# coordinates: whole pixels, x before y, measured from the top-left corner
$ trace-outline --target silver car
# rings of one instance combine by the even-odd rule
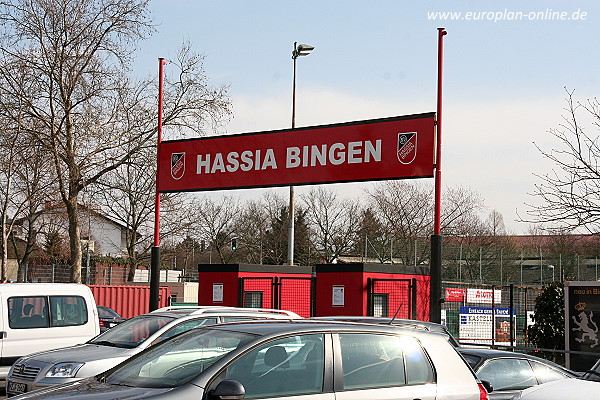
[[[22,393],[53,385],[71,382],[95,375],[111,368],[128,358],[154,344],[188,330],[201,326],[250,319],[288,319],[301,317],[292,312],[280,310],[206,306],[208,307],[167,307],[129,319],[121,323],[83,344],[59,349],[35,353],[22,357],[16,361],[8,373],[6,390],[9,397]]]
[[[139,400],[143,399],[220,400],[262,399],[271,398],[303,400],[415,400],[488,400],[487,393],[465,361],[442,334],[392,326],[298,319],[285,321],[258,321],[223,324],[189,331],[147,349],[110,370],[87,379],[22,395],[16,399],[54,400],[71,398],[81,400]]]
[[[600,400],[600,360],[598,360],[594,366],[579,378],[566,379],[547,383],[529,388],[514,396],[512,400],[564,400],[568,399],[587,400]]]

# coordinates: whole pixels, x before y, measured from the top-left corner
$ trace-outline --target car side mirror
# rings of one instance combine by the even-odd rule
[[[482,380],[481,382],[482,384],[485,388],[488,393],[492,393],[493,391],[493,385],[488,381]]]
[[[242,400],[245,395],[245,389],[241,383],[237,381],[233,380],[222,380],[217,386],[214,390],[209,393],[209,398],[216,400]]]

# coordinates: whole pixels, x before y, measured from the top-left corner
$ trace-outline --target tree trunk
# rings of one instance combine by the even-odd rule
[[[0,277],[0,282],[6,282],[6,273],[8,258],[7,250],[8,248],[8,243],[6,231],[6,225],[4,217],[2,221],[2,255]]]
[[[66,202],[69,225],[70,264],[70,281],[73,283],[82,283],[82,253],[80,237],[80,231],[78,215],[77,197],[73,197]]]

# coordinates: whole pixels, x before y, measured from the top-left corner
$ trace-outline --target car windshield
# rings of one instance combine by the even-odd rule
[[[117,369],[105,376],[99,375],[98,379],[109,384],[116,385],[139,387],[154,387],[168,388],[180,386],[190,381],[227,354],[257,337],[250,334],[205,328],[189,331],[171,339],[153,346],[145,351],[121,364]]]
[[[586,371],[582,377],[582,379],[593,381],[600,382],[600,359],[590,370]]]
[[[151,315],[142,315],[128,320],[108,330],[102,334],[89,341],[88,343],[115,347],[130,348],[135,348],[145,341],[150,336],[161,328],[175,319],[175,318],[167,316]]]

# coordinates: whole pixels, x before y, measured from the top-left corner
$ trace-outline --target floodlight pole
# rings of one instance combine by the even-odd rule
[[[295,210],[294,187],[292,184],[289,188],[289,217],[288,240],[288,245],[287,264],[291,266],[294,265],[294,247],[295,225]],[[304,44],[299,45],[294,41],[294,49],[292,53],[293,65],[293,78],[292,111],[291,128],[295,130],[296,93],[296,59],[300,56],[307,56],[315,47]]]
[[[153,311],[159,308],[160,263],[160,193],[158,192],[159,182],[160,160],[159,151],[162,140],[163,101],[163,92],[164,58],[159,58],[159,76],[158,99],[158,114],[157,137],[157,158],[155,208],[154,233],[154,242],[151,251],[150,285],[149,308],[149,312]]]
[[[441,170],[442,118],[442,82],[443,60],[443,38],[447,33],[444,28],[438,28],[438,71],[437,94],[436,149],[434,195],[434,231],[431,237],[430,283],[430,321],[440,323],[441,319],[442,287],[442,246],[441,223],[441,193],[442,189],[441,182]]]

